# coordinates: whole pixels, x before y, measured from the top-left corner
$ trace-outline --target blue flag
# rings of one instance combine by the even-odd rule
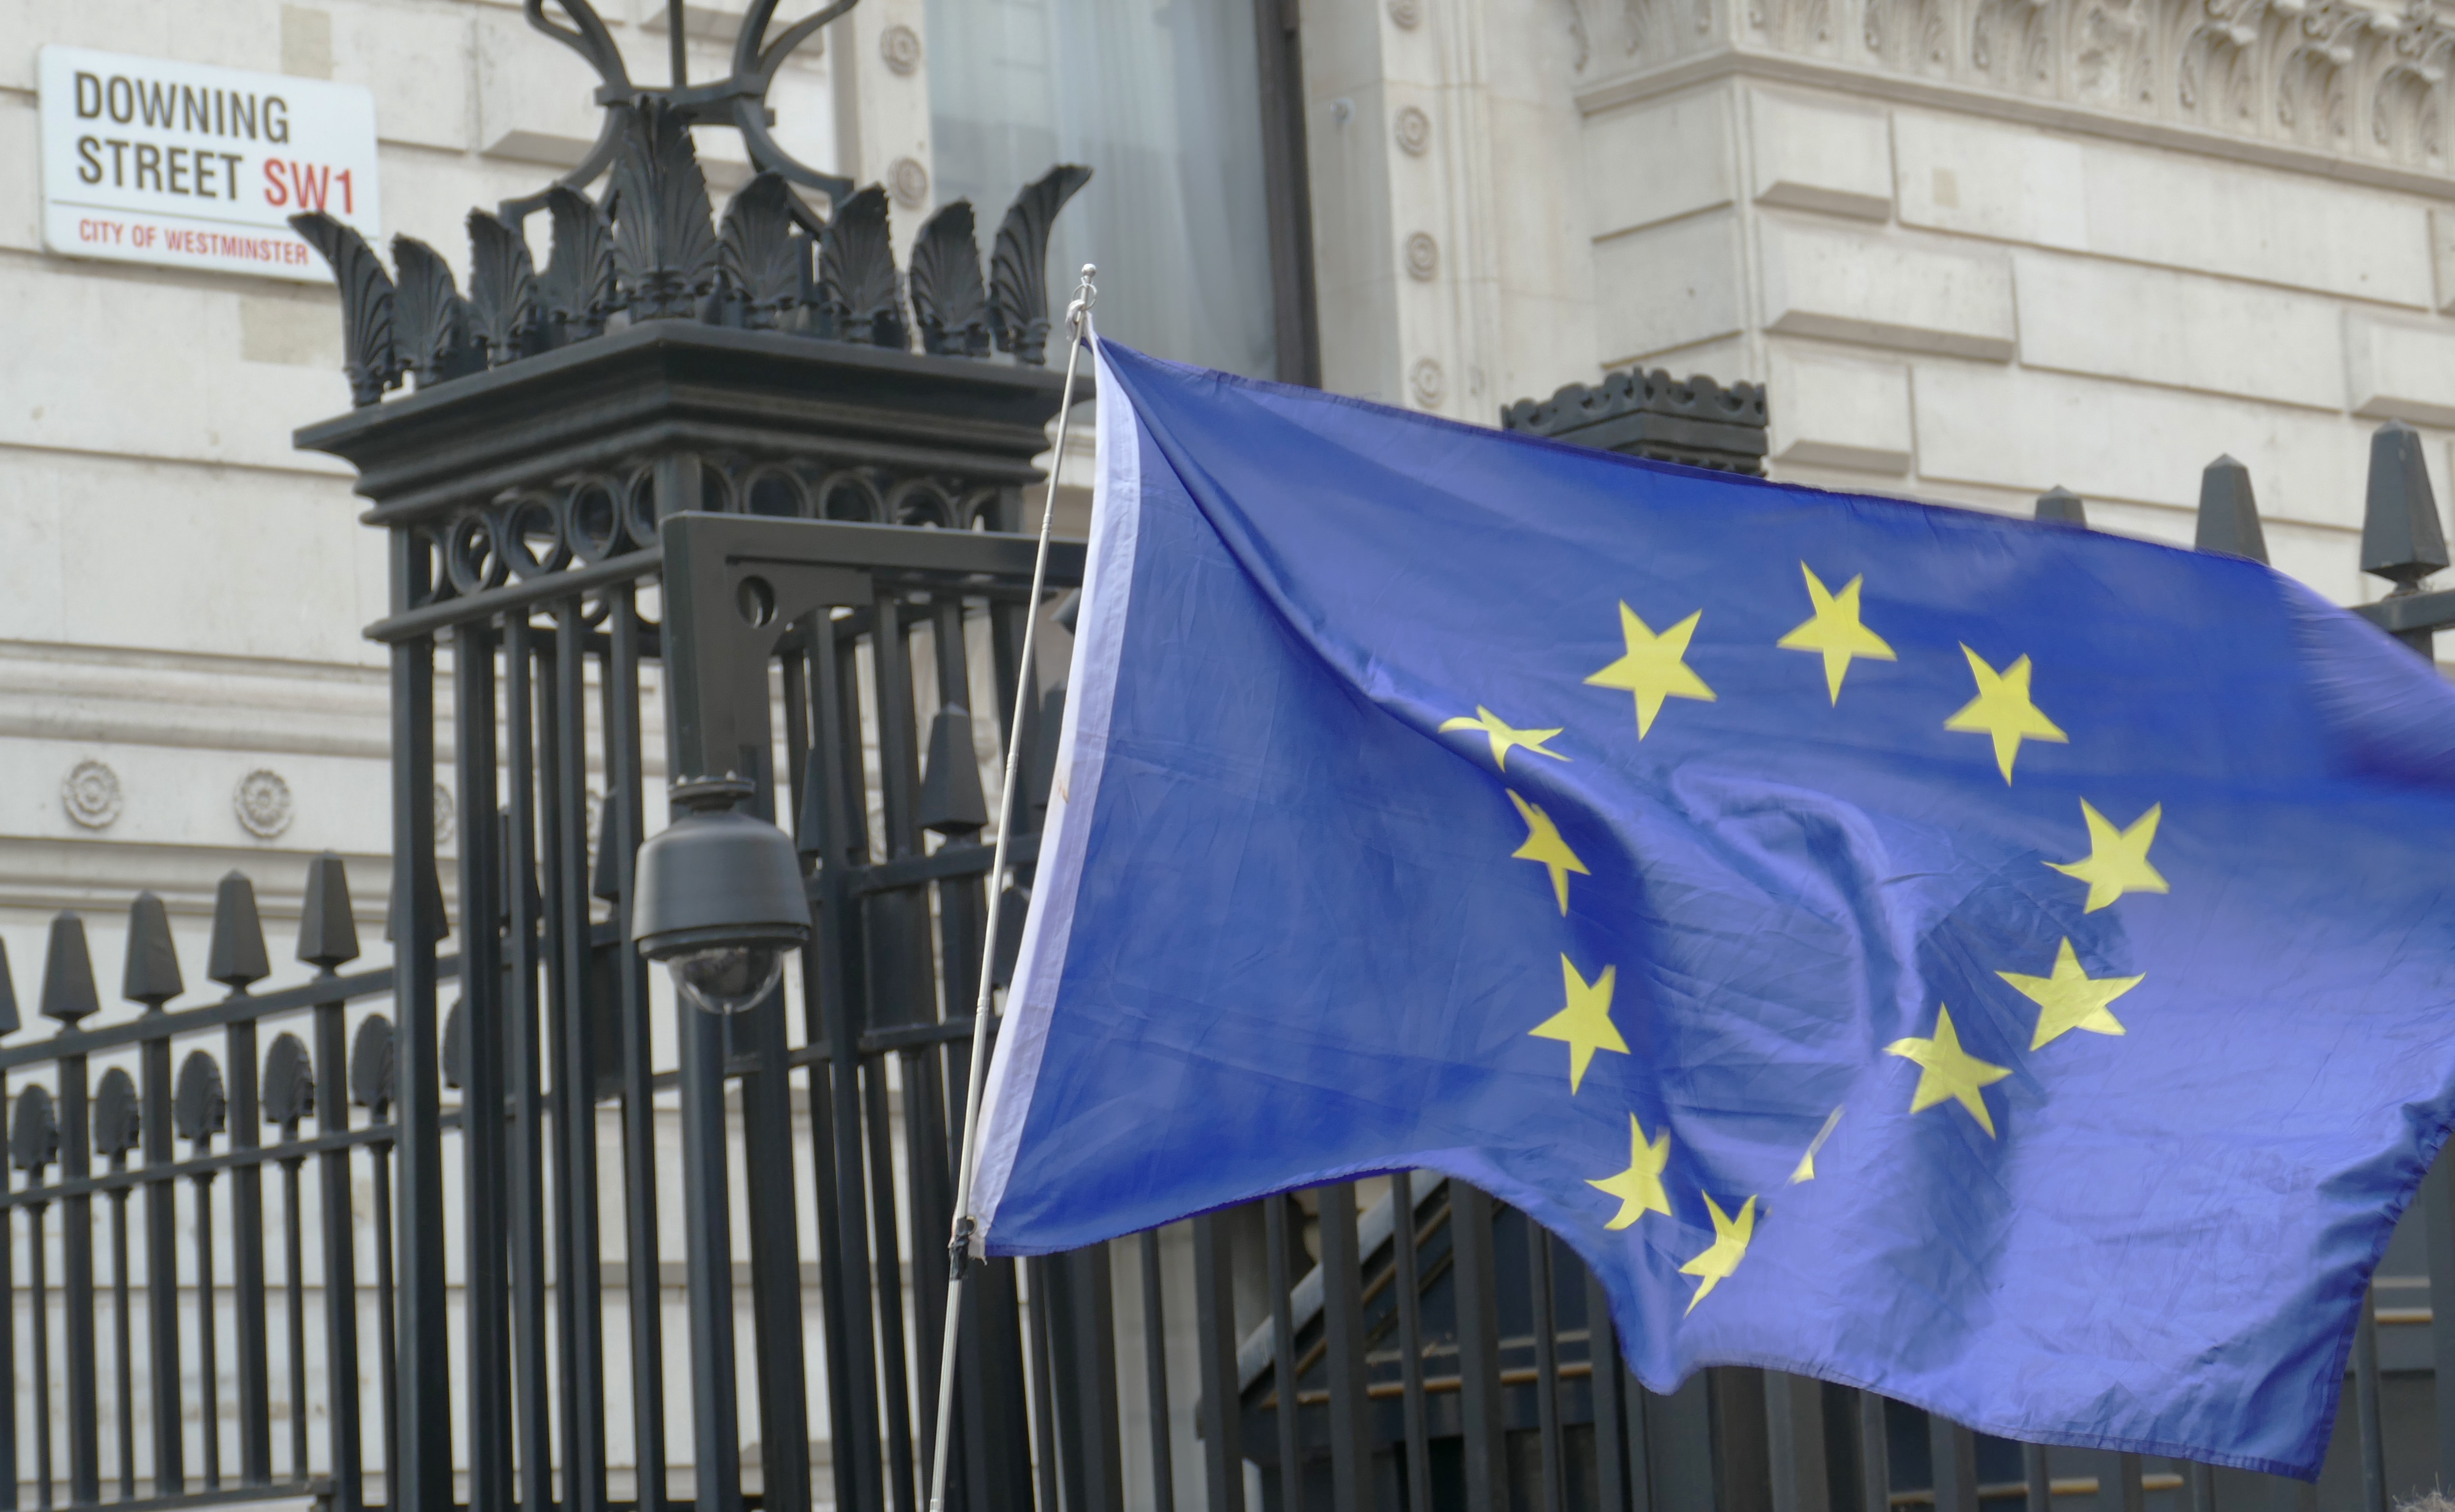
[[[1104,346],[1096,524],[1048,831],[994,1073],[975,1207],[994,1254],[1045,1254],[1315,1182],[1412,1167],[1449,1173],[1518,1206],[1574,1248],[1603,1280],[1632,1369],[1656,1391],[1708,1363],[1761,1364],[1874,1389],[1989,1433],[2316,1477],[2365,1283],[2455,1112],[2455,693],[2405,649],[2262,565],[2044,524],[1661,466],[1176,366]]]

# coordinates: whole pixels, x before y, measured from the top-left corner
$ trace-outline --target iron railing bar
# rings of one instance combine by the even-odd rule
[[[589,900],[586,697],[582,605],[577,595],[557,605],[552,681],[541,716],[543,776],[552,795],[546,806],[550,978],[558,977],[548,1018],[556,1024],[553,1047],[558,1340],[567,1369],[561,1379],[563,1447],[559,1498],[566,1512],[603,1512],[606,1494],[603,1319],[601,1300],[593,1018],[589,1002],[592,936]]]
[[[221,1487],[219,1366],[216,1291],[213,1260],[213,1175],[209,1173],[193,1177],[194,1219],[193,1239],[198,1303],[198,1372],[201,1388],[199,1401],[204,1489],[212,1492]],[[0,1312],[7,1308],[5,1258],[0,1258]],[[0,1338],[0,1359],[13,1359],[13,1348]]]
[[[1237,1350],[1240,1387],[1248,1389],[1270,1365],[1273,1346],[1271,1322],[1263,1319],[1244,1337]],[[1377,1253],[1382,1245],[1390,1242],[1395,1225],[1391,1196],[1385,1196],[1359,1219],[1360,1252],[1368,1257]],[[1297,1281],[1290,1295],[1296,1326],[1301,1329],[1318,1317],[1322,1301],[1322,1279],[1318,1265]],[[1445,1200],[1417,1230],[1418,1242],[1427,1240],[1449,1220],[1450,1207]],[[1436,1181],[1417,1200],[1418,1209],[1445,1195],[1442,1181]],[[1389,1273],[1385,1272],[1375,1285],[1387,1284]],[[1309,1353],[1299,1366],[1309,1364]],[[1433,1279],[1428,1275],[1421,1279],[1428,1283]]]
[[[295,1123],[285,1125],[281,1158],[284,1201],[283,1225],[286,1296],[288,1301],[287,1352],[289,1376],[292,1481],[304,1485],[311,1474],[306,1388],[306,1312],[303,1269],[303,1221],[300,1177],[306,1155],[296,1152]]]
[[[50,1313],[44,1219],[48,1204],[34,1204],[30,1210],[30,1290],[33,1345],[38,1506],[48,1509],[53,1504],[54,1480],[49,1320]]]
[[[271,1484],[270,1365],[262,1193],[261,1121],[255,1018],[233,1018],[225,1032],[230,1081],[226,1119],[230,1135],[229,1156],[245,1158],[232,1166],[233,1245],[240,1472],[242,1485],[258,1488]],[[191,1161],[190,1170],[200,1177],[209,1173]],[[232,994],[233,1000],[248,999],[242,989]]]
[[[14,1232],[5,1206],[11,1192],[10,1160],[0,1158],[0,1360],[7,1367],[0,1370],[0,1512],[15,1512],[19,1504],[19,1450],[17,1410],[18,1400],[15,1344],[15,1314],[17,1292],[14,1270]],[[5,1073],[0,1073],[0,1115],[13,1108],[8,1095]],[[37,1431],[48,1434],[48,1425],[37,1421]],[[35,1303],[38,1312],[45,1305],[38,1294]]]
[[[1419,1274],[1419,1244],[1411,1172],[1402,1171],[1392,1174],[1390,1191],[1392,1270],[1396,1287],[1395,1307],[1398,1323],[1402,1408],[1403,1467],[1409,1506],[1426,1508],[1430,1489],[1421,1294],[1423,1279]],[[1606,1500],[1603,1512],[1616,1512],[1615,1504]]]
[[[503,694],[507,788],[503,828],[505,939],[507,1099],[513,1108],[514,1133],[506,1147],[509,1252],[511,1272],[514,1444],[522,1512],[547,1512],[553,1501],[550,1383],[546,1368],[545,1249],[548,1234],[544,1194],[544,1098],[538,1019],[538,940],[542,901],[537,892],[535,847],[538,830],[535,781],[538,767],[535,640],[523,616],[509,616],[504,623]],[[493,1046],[472,1038],[473,1056]]]
[[[1233,1259],[1229,1233],[1220,1215],[1213,1213],[1193,1219],[1196,1329],[1201,1391],[1196,1406],[1198,1432],[1203,1441],[1207,1512],[1246,1512],[1243,1477],[1242,1407],[1236,1364],[1232,1291]]]
[[[342,1135],[312,1137],[293,1142],[187,1159],[165,1168],[170,1176],[193,1176],[233,1170],[260,1169],[266,1165],[290,1159],[299,1151],[316,1155],[369,1145],[390,1146],[397,1142],[397,1126],[376,1129],[359,1128]],[[73,1199],[100,1194],[131,1191],[152,1179],[144,1170],[132,1170],[29,1187],[0,1198],[0,1208],[24,1206],[35,1200]]]
[[[976,844],[949,844],[926,856],[908,856],[871,865],[845,867],[842,886],[847,895],[861,897],[966,877],[984,877],[991,870],[994,846]],[[1036,832],[1017,835],[1009,843],[1008,857],[1010,866],[1031,865],[1037,861],[1041,836]],[[965,1014],[960,1021],[969,1023],[972,1016]]]
[[[2026,1512],[2050,1512],[2053,1488],[2044,1446],[2023,1442],[2021,1446],[2024,1481]],[[1869,1512],[1880,1512],[1880,1508],[1870,1505]]]
[[[1059,1494],[1060,1456],[1055,1421],[1051,1340],[1049,1271],[1053,1268],[1049,1257],[1031,1257],[1024,1264],[1028,1292],[1028,1372],[1033,1437],[1037,1450],[1034,1460],[1038,1512],[1078,1512],[1065,1507]]]
[[[1938,1415],[1928,1415],[1936,1512],[1979,1512],[1975,1453],[1975,1435],[1969,1428]]]
[[[159,1035],[143,1040],[140,1060],[142,1112],[138,1134],[149,1179],[144,1185],[146,1271],[148,1289],[148,1353],[152,1382],[153,1478],[157,1490],[167,1486],[172,1494],[184,1489],[184,1424],[177,1269],[176,1173],[169,1168],[174,1160],[171,1041]],[[158,1027],[166,1015],[155,1003],[140,1018]]]
[[[91,1197],[82,1193],[64,1196],[62,1246],[68,1390],[71,1502],[90,1504],[99,1500],[98,1414],[92,1288],[93,1273]],[[87,1058],[81,1054],[62,1057],[58,1069],[61,1168],[67,1183],[83,1183],[91,1172],[91,1148]]]
[[[364,1502],[355,1270],[355,1226],[353,1209],[351,1158],[347,1149],[327,1149],[317,1157],[323,1245],[322,1260],[327,1390],[331,1400],[327,1419],[328,1466],[340,1508],[355,1509]],[[320,1005],[314,1015],[314,1050],[320,1092],[315,1108],[319,1141],[347,1136],[351,1132],[347,1027],[340,1002]],[[396,915],[405,919],[411,909],[396,906]]]
[[[464,1174],[463,1203],[469,1512],[508,1512],[514,1502],[512,1341],[507,1257],[508,1140],[503,1047],[505,1040],[502,924],[508,922],[504,830],[497,793],[497,637],[491,625],[464,626],[454,641],[456,763],[462,935],[469,971],[461,981],[461,1026],[469,1047],[460,1122]],[[397,1476],[396,1438],[386,1458],[387,1496]],[[470,1116],[488,1107],[498,1111],[494,1118]]]
[[[1148,1229],[1138,1236],[1142,1320],[1145,1348],[1145,1400],[1148,1416],[1152,1474],[1151,1505],[1154,1512],[1174,1512],[1174,1491],[1166,1320],[1159,1229]]]
[[[1320,1269],[1326,1277],[1323,1315],[1333,1512],[1374,1512],[1372,1418],[1366,1388],[1367,1342],[1360,1278],[1363,1260],[1358,1242],[1355,1190],[1352,1182],[1339,1182],[1320,1189]]]
[[[2354,1356],[2363,1512],[2387,1512],[2388,1501],[2384,1456],[2384,1440],[2374,1287],[2365,1286],[2361,1300]]]
[[[380,1430],[383,1472],[387,1488],[397,1483],[399,1458],[397,1310],[395,1270],[391,1146],[370,1143],[376,1279],[376,1332],[378,1351]],[[380,1108],[371,1113],[371,1123],[387,1122],[388,1115]]]
[[[621,1108],[625,1186],[625,1260],[635,1273],[656,1274],[659,1254],[657,1139],[647,963],[639,957],[630,934],[637,854],[644,829],[639,615],[635,592],[626,587],[609,594],[610,645],[601,668],[606,780],[611,797],[599,846],[613,848],[615,949],[622,1059]],[[639,1512],[664,1512],[667,1454],[662,1389],[635,1389],[632,1394]],[[661,1301],[656,1288],[627,1288],[634,1382],[664,1381]]]
[[[1280,1512],[1302,1512],[1304,1503],[1301,1455],[1301,1382],[1296,1371],[1295,1324],[1290,1303],[1288,1199],[1283,1194],[1264,1199],[1265,1237],[1274,1392],[1279,1401],[1273,1415],[1279,1458]]]
[[[307,984],[258,995],[238,992],[217,1002],[181,1010],[164,1010],[158,1018],[150,1015],[93,1029],[66,1030],[54,1036],[0,1050],[0,1071],[58,1060],[73,1055],[89,1055],[155,1038],[183,1036],[336,1003],[344,1003],[389,995],[396,990],[396,967],[382,967],[346,977],[319,977]],[[457,978],[459,962],[457,956],[436,957],[436,975],[440,978]]]
[[[1506,1458],[1501,1422],[1499,1350],[1491,1199],[1478,1189],[1451,1179],[1448,1185],[1451,1199],[1451,1256],[1460,1359],[1465,1512],[1507,1512]]]
[[[1626,1406],[1623,1400],[1628,1382],[1618,1351],[1615,1328],[1609,1312],[1609,1300],[1596,1271],[1580,1263],[1584,1278],[1584,1301],[1595,1459],[1594,1485],[1600,1512],[1627,1512],[1626,1460],[1623,1448]]]
[[[1530,1324],[1533,1348],[1538,1435],[1539,1490],[1541,1512],[1564,1512],[1565,1479],[1566,1473],[1559,1398],[1560,1367],[1557,1355],[1555,1290],[1551,1235],[1531,1214],[1520,1213],[1528,1233]]]
[[[1879,1512],[1889,1505],[1892,1494],[1886,1400],[1876,1392],[1861,1389],[1858,1393],[1857,1435],[1860,1482],[1861,1512]]]
[[[887,1482],[895,1512],[913,1512],[919,1502],[914,1465],[913,1410],[908,1388],[907,1343],[902,1279],[903,1272],[895,1189],[895,1137],[883,1058],[869,1063],[863,1080],[870,1187],[872,1257],[881,1280],[877,1289],[879,1362],[884,1416]],[[935,1376],[922,1376],[924,1388]]]
[[[111,1193],[111,1242],[113,1263],[113,1352],[115,1376],[121,1501],[135,1498],[136,1471],[134,1405],[137,1393],[132,1374],[132,1293],[129,1272],[130,1259],[127,1207],[132,1192],[124,1188]],[[113,1174],[126,1172],[125,1153],[112,1157]]]
[[[843,864],[862,849],[855,837],[862,833],[849,791],[859,781],[858,710],[846,720],[851,680],[844,675],[857,651],[850,642],[831,641],[803,655],[811,725],[798,734],[809,743],[802,775],[805,785],[794,811],[799,852],[816,857],[820,902],[816,926],[801,952],[803,1033],[814,1045],[831,1032],[845,1033],[859,941],[839,881]],[[844,1451],[861,1442],[868,1420],[856,1411],[871,1360],[854,1354],[853,1339],[865,1325],[868,1306],[866,1272],[857,1291],[844,1236],[859,1232],[843,1212],[843,1159],[837,1147],[848,1125],[837,1105],[844,1086],[858,1083],[830,1061],[824,1073],[814,1069],[805,1081],[822,1266],[822,1295],[835,1488],[838,1506],[857,1505],[863,1482],[859,1456]]]
[[[461,473],[447,481],[406,489],[357,514],[361,524],[396,529],[417,525],[458,505],[490,500],[507,490],[538,486],[571,474],[601,471],[609,461],[661,451],[745,453],[842,468],[911,469],[958,475],[973,485],[1038,482],[1041,474],[1028,462],[979,452],[949,458],[943,446],[867,445],[840,436],[781,434],[771,430],[693,420],[657,423],[621,431],[612,441],[599,436],[559,446],[524,449],[517,460]],[[396,484],[396,477],[361,471],[358,492],[382,492]],[[693,325],[693,331],[712,331],[720,328]]]

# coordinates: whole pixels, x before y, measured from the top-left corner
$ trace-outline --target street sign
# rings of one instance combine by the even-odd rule
[[[52,45],[38,55],[45,245],[64,255],[239,272],[316,283],[330,276],[318,254],[286,224],[299,211],[321,210],[354,226],[372,241],[378,238],[377,152],[372,95],[362,87]]]

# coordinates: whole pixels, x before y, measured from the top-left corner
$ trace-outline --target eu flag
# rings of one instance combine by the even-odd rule
[[[1604,1280],[1633,1371],[1659,1391],[1706,1363],[1760,1364],[1864,1386],[1998,1435],[2317,1475],[2365,1282],[2455,1112],[2455,693],[2400,645],[2260,564],[2033,522],[1659,466],[1175,366],[1104,346],[1097,514],[1049,829],[994,1073],[976,1204],[992,1253],[1042,1254],[1335,1178],[1428,1167],[1485,1187],[1570,1242]]]

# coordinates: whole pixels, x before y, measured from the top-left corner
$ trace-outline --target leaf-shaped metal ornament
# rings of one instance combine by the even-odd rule
[[[141,1119],[135,1084],[124,1068],[112,1067],[102,1076],[91,1111],[91,1130],[95,1152],[109,1159],[120,1160],[139,1144]]]
[[[467,220],[472,249],[470,305],[476,338],[489,366],[501,366],[536,351],[536,333],[538,321],[536,274],[532,255],[521,231],[484,210],[472,210]]]
[[[652,98],[631,108],[613,172],[610,200],[618,274],[635,319],[687,318],[696,314],[699,298],[712,289],[717,273],[717,248],[707,187],[684,118],[662,101]]]
[[[384,392],[397,385],[401,371],[395,337],[395,284],[377,255],[355,230],[322,212],[292,215],[291,226],[322,253],[332,270],[341,296],[344,330],[344,370],[355,408],[377,404]]]
[[[404,360],[420,389],[480,369],[484,360],[470,339],[469,305],[459,292],[448,264],[432,247],[405,234],[394,239],[394,258],[398,276],[396,303],[398,343]]]
[[[283,1033],[276,1038],[266,1056],[261,1084],[261,1105],[265,1122],[294,1130],[298,1120],[314,1110],[315,1088],[311,1060],[305,1043],[293,1034]]]
[[[991,335],[986,290],[982,276],[973,206],[966,200],[957,200],[939,210],[922,229],[911,253],[908,275],[909,293],[923,350],[931,354],[985,356],[990,349]]]
[[[220,1067],[210,1053],[201,1049],[191,1052],[182,1063],[176,1079],[173,1105],[173,1128],[179,1138],[201,1144],[226,1128],[227,1102]]]
[[[729,202],[721,230],[720,262],[727,285],[743,303],[746,324],[754,329],[772,329],[803,296],[809,243],[795,231],[794,193],[780,173],[762,172],[753,177]]]
[[[382,1014],[374,1014],[363,1020],[353,1041],[349,1068],[352,1101],[374,1110],[377,1119],[387,1116],[395,1096],[396,1069],[396,1040],[391,1022]]]
[[[831,319],[837,339],[902,349],[908,345],[889,232],[887,192],[883,186],[873,185],[857,192],[839,206],[822,240],[819,257],[819,300]]]
[[[1012,353],[1019,363],[1044,365],[1049,319],[1045,266],[1049,233],[1060,209],[1091,178],[1091,169],[1077,165],[1059,165],[1023,191],[1006,212],[995,240],[989,277],[992,322],[999,349]]]
[[[57,1119],[51,1094],[38,1083],[28,1087],[16,1099],[10,1138],[11,1162],[20,1170],[33,1173],[39,1182],[41,1172],[57,1159],[59,1139]]]
[[[555,327],[559,340],[569,341],[598,334],[619,300],[612,230],[603,207],[567,186],[558,185],[548,192],[545,202],[552,221],[552,252],[538,286],[545,319]]]

